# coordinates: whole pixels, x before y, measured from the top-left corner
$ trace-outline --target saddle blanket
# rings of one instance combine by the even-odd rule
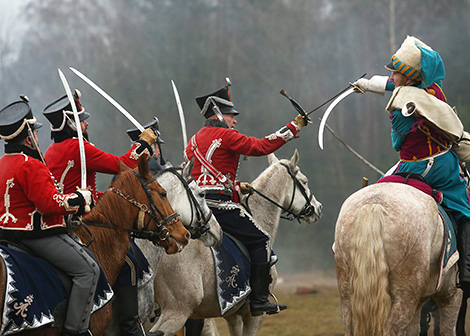
[[[5,267],[6,277],[2,321],[1,335],[9,335],[25,329],[32,329],[45,326],[50,324],[57,325],[63,324],[66,312],[68,293],[56,270],[45,260],[5,246],[0,246],[0,253]],[[92,312],[99,310],[111,300],[114,294],[102,270],[95,295]]]
[[[250,270],[250,264],[248,259],[241,251],[235,242],[224,233],[222,245],[215,247],[211,247],[214,260],[215,273],[217,293],[221,314],[222,316],[244,299],[250,294],[251,288],[249,284]]]
[[[441,205],[437,204],[442,222],[444,226],[444,247],[442,252],[440,264],[442,266],[438,269],[440,270],[438,278],[436,285],[436,291],[440,288],[442,276],[446,274],[450,269],[459,259],[459,255],[457,249],[457,243],[456,239],[457,225],[453,217],[449,215]]]

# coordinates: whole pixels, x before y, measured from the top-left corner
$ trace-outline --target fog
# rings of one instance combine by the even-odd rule
[[[45,106],[65,94],[57,72],[58,67],[64,72],[71,86],[82,90],[82,104],[91,115],[89,130],[91,141],[99,148],[120,156],[129,148],[130,141],[125,132],[132,124],[96,92],[67,69],[72,66],[92,79],[143,124],[156,116],[160,119],[164,158],[175,164],[181,164],[183,144],[179,119],[170,81],[174,79],[179,91],[187,123],[188,137],[198,131],[204,121],[193,98],[214,91],[225,84],[225,76],[232,80],[231,95],[239,114],[237,127],[243,134],[262,137],[278,129],[297,115],[294,109],[278,91],[283,88],[307,110],[311,110],[345,88],[363,74],[368,78],[374,74],[389,75],[384,66],[407,35],[418,37],[440,53],[446,66],[445,93],[451,105],[456,105],[464,124],[469,128],[469,100],[467,92],[470,5],[468,0],[449,1],[339,0],[169,0],[163,1],[131,0],[66,1],[62,0],[0,0],[0,107],[18,99],[19,94],[28,94],[34,114],[44,125],[39,134],[41,148],[44,153],[51,142],[48,121],[41,115]],[[279,257],[279,272],[297,272],[334,269],[331,247],[334,237],[334,225],[341,204],[347,196],[361,187],[363,176],[374,182],[381,176],[361,161],[329,133],[325,132],[325,146],[322,152],[317,143],[319,119],[325,111],[325,106],[312,114],[314,123],[301,131],[300,136],[275,153],[279,158],[289,158],[297,147],[300,153],[300,167],[309,179],[310,188],[324,207],[324,215],[318,223],[313,225],[282,220],[274,248]],[[384,109],[389,97],[367,93],[350,95],[335,108],[328,123],[343,140],[383,172],[399,159],[390,144],[389,119]],[[266,158],[250,158],[240,163],[239,180],[252,181],[268,164]],[[99,176],[99,190],[106,190],[110,176]]]

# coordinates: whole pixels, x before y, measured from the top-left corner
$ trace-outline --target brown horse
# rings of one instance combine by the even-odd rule
[[[335,240],[335,257],[338,287],[340,292],[342,311],[342,321],[346,336],[357,335],[417,335],[419,331],[419,314],[425,301],[431,297],[438,303],[441,315],[440,326],[441,335],[455,336],[456,324],[462,293],[456,286],[457,265],[450,262],[446,274],[441,274],[440,263],[445,237],[444,226],[438,212],[438,208],[433,198],[407,184],[389,183],[379,183],[362,189],[351,195],[343,204],[336,223]]]
[[[174,212],[166,197],[166,192],[158,183],[150,173],[146,159],[139,159],[137,171],[122,167],[121,175],[102,196],[90,213],[83,217],[83,221],[87,223],[93,239],[89,247],[93,251],[111,286],[113,285],[122,266],[129,246],[130,235],[132,231],[136,236],[145,237],[165,248],[166,253],[170,254],[178,252],[187,244],[190,235]],[[90,321],[90,329],[94,336],[98,336],[103,334],[112,317],[111,305],[107,305],[93,314]],[[59,335],[62,327],[46,327],[17,333],[18,335],[53,336]],[[0,261],[0,297],[3,303],[5,288],[5,265]],[[80,225],[75,231],[82,241],[86,242],[90,240],[90,234]]]

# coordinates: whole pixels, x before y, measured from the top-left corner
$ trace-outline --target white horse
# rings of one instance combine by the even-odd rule
[[[455,335],[456,322],[462,293],[456,286],[456,263],[441,278],[439,286],[436,290],[440,269],[440,259],[444,244],[444,227],[433,198],[409,185],[396,183],[378,183],[362,189],[351,195],[343,204],[337,220],[334,247],[338,286],[341,298],[342,314],[342,321],[346,336],[355,335],[418,335],[420,311],[425,301],[431,296],[439,304],[441,318],[440,330],[442,335]]]
[[[205,201],[205,194],[192,178],[190,172],[192,168],[192,163],[184,168],[180,173],[178,168],[172,167],[165,167],[164,171],[156,178],[159,183],[166,191],[168,200],[175,212],[179,214],[181,221],[191,233],[192,238],[196,238],[202,244],[207,247],[220,245],[223,237],[221,228],[215,217]],[[141,321],[146,321],[154,310],[154,293],[153,278],[138,288],[139,304],[139,315]],[[145,239],[136,239],[135,241],[146,257],[153,271],[156,272],[161,259],[164,254],[164,250]],[[117,316],[114,316],[112,326],[107,330],[106,336],[119,335],[117,328]]]
[[[191,240],[182,252],[174,256],[164,255],[155,279],[155,298],[161,309],[161,315],[156,324],[152,327],[150,331],[163,331],[165,335],[173,335],[182,328],[188,318],[208,318],[221,316],[216,290],[216,281],[214,275],[214,263],[211,250],[197,240]],[[279,205],[294,214],[309,214],[302,219],[308,223],[314,223],[320,218],[322,206],[309,191],[307,178],[302,174],[297,166],[299,156],[297,150],[290,160],[278,160],[273,154],[269,155],[270,166],[251,184],[257,191],[267,196],[272,202],[260,196],[256,193],[249,197],[248,202],[253,215],[257,222],[274,240],[282,211]],[[264,316],[251,316],[248,303],[246,299],[226,313],[223,317],[227,320],[231,335],[246,336],[256,335],[260,329]],[[272,272],[274,285],[276,277],[276,272]]]

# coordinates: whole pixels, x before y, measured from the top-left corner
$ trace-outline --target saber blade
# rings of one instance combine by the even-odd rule
[[[72,67],[70,67],[70,70],[83,80],[93,88],[99,93],[110,103],[116,108],[138,129],[143,133],[144,129],[142,125],[126,110],[116,101],[97,85],[91,80],[79,71]]]
[[[185,119],[183,110],[178,91],[176,86],[173,80],[171,80],[173,90],[179,114],[180,122],[181,123],[182,133],[184,145],[184,149],[185,149],[188,142],[187,140],[187,136]]]
[[[58,68],[59,75],[67,95],[69,101],[72,107],[76,129],[78,137],[81,167],[81,189],[86,189],[86,162],[84,146],[83,136],[80,122],[77,109],[74,98],[71,91],[70,87],[62,71]]]
[[[319,127],[318,138],[319,147],[323,150],[323,145],[324,131],[327,119],[334,108],[339,102],[350,94],[354,92],[354,87],[351,87],[336,98],[329,106],[323,116]]]

